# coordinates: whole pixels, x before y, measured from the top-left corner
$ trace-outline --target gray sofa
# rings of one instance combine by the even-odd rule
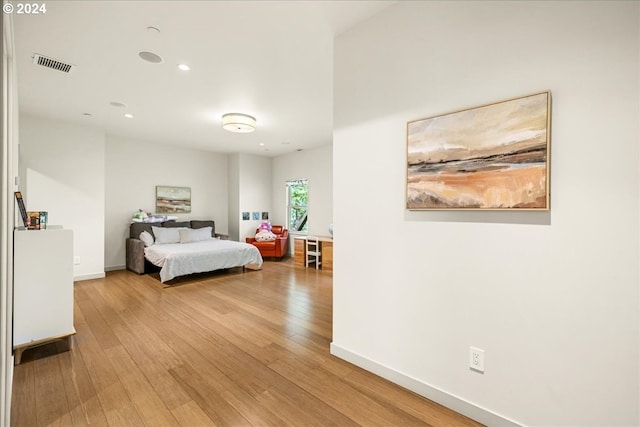
[[[187,227],[195,229],[212,226],[212,236],[224,240],[228,240],[229,236],[225,234],[219,234],[215,232],[215,222],[212,220],[192,220],[179,222],[173,221],[167,221],[160,223],[131,223],[129,236],[126,240],[126,268],[139,274],[144,274],[156,271],[160,269],[147,261],[144,256],[144,252],[145,244],[138,238],[143,231],[146,231],[153,235],[152,227]]]

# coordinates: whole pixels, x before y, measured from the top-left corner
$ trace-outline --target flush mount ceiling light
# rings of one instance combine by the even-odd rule
[[[188,65],[184,64],[178,64],[177,66],[180,70],[185,71],[190,71],[191,68]]]
[[[227,113],[222,116],[223,129],[227,130],[231,132],[242,133],[249,133],[255,131],[256,125],[256,119],[250,115],[239,113]]]

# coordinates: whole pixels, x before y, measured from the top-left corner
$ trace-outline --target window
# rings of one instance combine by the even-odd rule
[[[307,180],[296,180],[292,181],[288,181],[286,186],[287,192],[287,227],[291,233],[306,233],[308,229],[307,213],[308,205],[308,184]]]

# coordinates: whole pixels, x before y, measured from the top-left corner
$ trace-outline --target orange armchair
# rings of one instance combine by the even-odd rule
[[[263,257],[272,257],[281,258],[287,254],[288,248],[288,230],[283,228],[281,225],[273,225],[271,230],[276,236],[276,240],[272,241],[256,241],[254,237],[247,237],[246,242],[255,245]],[[256,229],[256,233],[260,230]]]

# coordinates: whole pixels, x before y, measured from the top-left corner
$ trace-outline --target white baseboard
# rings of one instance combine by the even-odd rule
[[[124,265],[115,265],[117,266],[113,266],[105,267],[105,272],[112,271],[125,270],[126,268],[126,266]]]
[[[330,349],[331,354],[414,392],[424,397],[440,404],[454,411],[464,415],[485,425],[490,426],[521,427],[521,424],[451,394],[380,364],[339,346],[331,342]]]
[[[80,275],[74,276],[74,281],[82,281],[96,279],[102,278],[106,277],[104,272],[101,273],[96,273]]]

